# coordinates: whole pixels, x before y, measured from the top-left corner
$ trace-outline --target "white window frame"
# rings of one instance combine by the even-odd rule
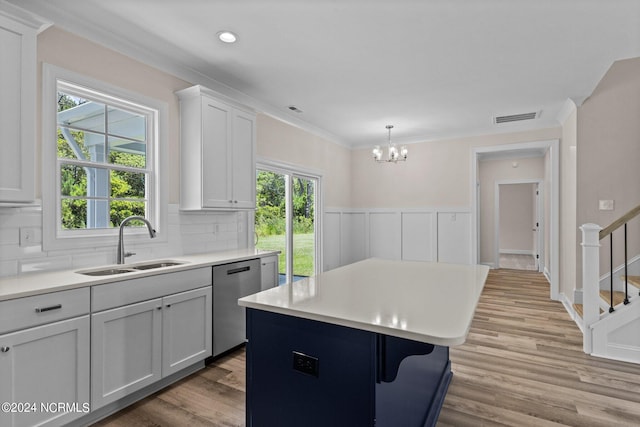
[[[107,101],[114,105],[128,105],[135,110],[142,111],[152,120],[147,127],[148,132],[147,141],[148,149],[146,159],[149,171],[147,186],[147,217],[157,232],[156,239],[150,241],[146,229],[127,230],[127,242],[167,242],[167,213],[165,171],[165,160],[163,154],[166,150],[168,107],[166,103],[50,64],[43,64],[42,125],[42,179],[43,221],[43,250],[51,250],[111,246],[115,248],[118,236],[118,228],[100,229],[64,230],[61,225],[60,214],[61,195],[60,186],[60,174],[57,155],[57,103],[58,81],[87,90],[99,93],[101,98],[112,98],[113,102]]]

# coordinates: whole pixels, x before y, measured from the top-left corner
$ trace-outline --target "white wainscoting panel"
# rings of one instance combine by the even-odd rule
[[[395,209],[350,209],[333,208],[325,210],[323,228],[323,266],[326,271],[371,257],[420,261],[435,261],[467,264],[471,264],[471,211],[466,208],[421,208]]]
[[[437,245],[438,262],[442,262],[466,264],[471,264],[471,214],[467,212],[438,212],[437,217],[438,242]]]
[[[437,243],[434,222],[435,215],[431,212],[401,212],[402,241],[401,246],[403,260],[414,261],[434,261],[437,247]]]
[[[324,232],[323,247],[323,271],[327,271],[341,266],[341,230],[340,226],[341,222],[341,212],[326,212],[324,217],[323,228]]]
[[[369,215],[369,257],[397,260],[401,259],[401,234],[402,226],[400,213],[391,213],[371,212]]]
[[[367,258],[366,243],[367,243],[366,222],[366,214],[357,212],[346,212],[342,214],[341,223],[341,251],[341,265],[350,264]]]

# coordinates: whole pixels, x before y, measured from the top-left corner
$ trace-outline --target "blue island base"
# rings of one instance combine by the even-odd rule
[[[246,423],[248,427],[319,427],[334,426],[357,427],[435,426],[452,375],[448,348],[361,330],[254,309],[247,308],[247,384]]]

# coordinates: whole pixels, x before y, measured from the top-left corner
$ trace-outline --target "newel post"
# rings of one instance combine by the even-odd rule
[[[599,283],[600,279],[599,268],[599,260],[600,242],[599,233],[602,229],[599,225],[589,223],[581,226],[582,236],[582,277],[583,299],[583,319],[584,341],[583,349],[585,353],[592,353],[592,336],[590,325],[598,321],[600,316],[599,298]]]

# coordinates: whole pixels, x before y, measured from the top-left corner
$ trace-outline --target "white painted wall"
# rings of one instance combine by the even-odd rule
[[[578,142],[576,184],[577,189],[576,208],[577,224],[592,223],[605,227],[636,206],[640,204],[640,159],[640,58],[633,58],[614,62],[593,92],[577,110],[577,138]],[[640,220],[636,219],[629,224],[629,235],[634,237],[629,240],[628,252],[631,257],[640,253]],[[614,236],[614,267],[623,263],[622,235],[618,232]],[[614,200],[614,211],[599,211],[599,200]],[[604,274],[610,270],[608,257],[601,257],[600,273]],[[581,277],[582,261],[577,257],[577,288],[582,288]],[[605,253],[609,252],[609,242],[603,241],[601,251]]]
[[[351,208],[416,208],[440,206],[471,208],[472,199],[470,189],[471,160],[473,148],[526,142],[558,139],[562,135],[559,127],[526,132],[503,133],[446,140],[430,141],[409,145],[409,158],[407,162],[395,164],[378,164],[372,160],[370,152],[371,147],[353,150],[351,157]]]
[[[495,257],[495,183],[502,181],[535,180],[544,180],[545,172],[545,161],[543,157],[532,157],[528,158],[487,160],[479,163],[478,169],[480,189],[480,262],[492,265],[496,262]],[[518,164],[514,168],[514,162]]]
[[[577,162],[577,107],[573,101],[568,100],[564,109],[564,118],[562,122],[562,137],[560,143],[561,204],[560,209],[560,260],[559,264],[560,274],[559,291],[567,297],[570,302],[574,304],[574,291],[576,287],[576,269],[577,255],[581,250],[578,239],[578,225],[576,221],[576,199],[577,191],[576,184]]]
[[[536,221],[535,218],[535,191],[536,184],[528,183],[523,184],[499,184],[499,253],[529,254],[536,255],[533,253],[534,245],[534,236],[532,230]]]

